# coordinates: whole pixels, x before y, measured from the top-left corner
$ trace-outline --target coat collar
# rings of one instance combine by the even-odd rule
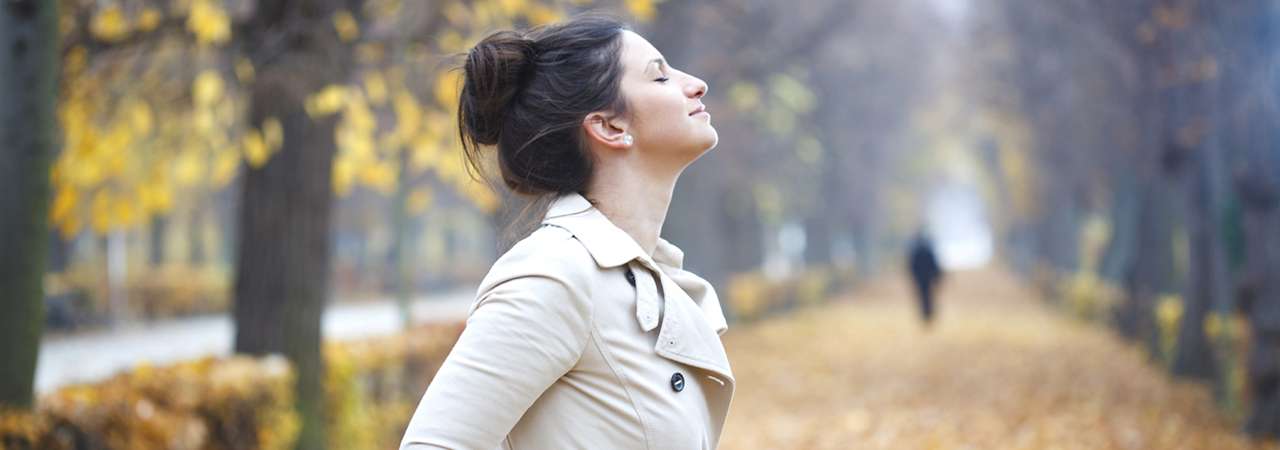
[[[637,259],[650,266],[660,264],[677,269],[682,269],[684,254],[679,248],[660,237],[652,257],[645,253],[632,237],[615,225],[579,193],[569,193],[557,198],[551,205],[543,222],[567,229],[580,240],[601,268],[609,268],[621,266]]]
[[[659,309],[656,287],[640,286],[647,292],[637,296],[636,317],[642,329],[647,332],[658,327],[658,312],[662,311],[662,325],[655,350],[661,356],[718,373],[732,384],[732,374],[718,335],[726,331],[727,325],[717,295],[709,282],[682,268],[684,254],[679,248],[665,240],[660,239],[652,257],[646,254],[630,235],[616,226],[584,197],[575,192],[559,197],[551,206],[543,223],[566,229],[580,241],[601,268],[613,268],[636,262],[653,272],[664,293],[663,306]]]

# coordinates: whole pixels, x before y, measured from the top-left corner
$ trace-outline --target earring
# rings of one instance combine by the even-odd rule
[[[633,144],[634,140],[634,138],[629,134],[625,134],[622,139],[624,144],[629,146]]]

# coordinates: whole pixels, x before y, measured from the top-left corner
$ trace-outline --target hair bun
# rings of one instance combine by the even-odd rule
[[[459,113],[465,132],[470,134],[475,142],[486,145],[496,145],[499,139],[504,117],[509,105],[518,94],[532,71],[536,54],[535,41],[516,31],[501,31],[485,37],[469,51],[464,67],[464,85],[460,98]]]

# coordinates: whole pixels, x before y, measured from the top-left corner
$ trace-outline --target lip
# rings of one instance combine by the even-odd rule
[[[695,110],[688,114],[691,116],[701,113],[706,113],[706,109],[705,105],[699,105]]]

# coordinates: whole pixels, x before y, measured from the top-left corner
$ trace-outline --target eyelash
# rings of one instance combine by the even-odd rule
[[[661,77],[655,80],[655,81],[659,82],[664,83],[670,80],[670,78],[668,77]]]

